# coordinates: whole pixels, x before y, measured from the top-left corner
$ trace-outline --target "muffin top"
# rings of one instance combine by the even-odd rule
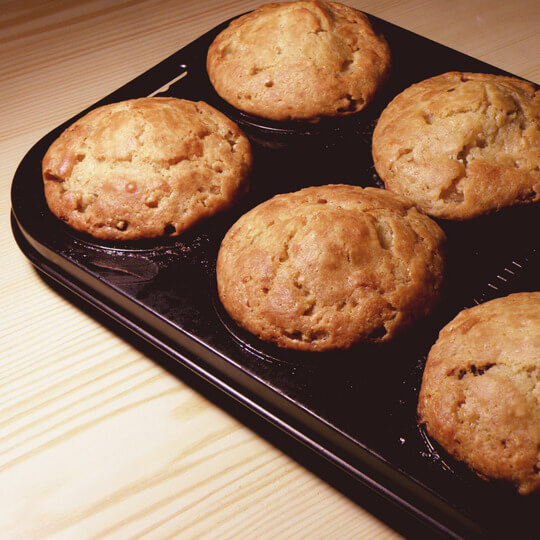
[[[330,349],[345,349],[358,342],[387,342],[416,319],[428,314],[436,301],[443,276],[442,246],[445,236],[436,223],[416,210],[410,201],[384,190],[344,185],[329,185],[308,188],[292,193],[278,195],[256,207],[240,218],[226,234],[218,254],[217,275],[219,296],[226,310],[239,325],[264,340],[271,341],[282,347],[308,351],[322,351]]]
[[[451,72],[434,77],[411,86],[396,97],[382,113],[373,135],[373,155],[376,169],[388,189],[408,196],[424,211],[430,215],[446,219],[463,220],[490,213],[511,205],[536,201],[540,198],[540,94],[531,83],[509,77],[481,74]]]
[[[418,407],[419,422],[425,424],[429,434],[458,459],[464,461],[481,476],[513,482],[522,495],[540,489],[540,292],[514,294],[493,300],[463,311],[441,331],[438,339],[430,351],[424,372]]]
[[[177,235],[200,220],[230,206],[247,188],[252,159],[249,142],[236,125],[219,112],[203,102],[198,103],[172,98],[142,98],[107,105],[93,110],[66,129],[47,151],[42,164],[46,200],[53,213],[72,227],[101,239],[122,240],[146,238],[164,235]]]
[[[322,117],[345,115],[361,110],[370,102],[389,74],[390,66],[390,51],[385,39],[374,31],[366,15],[354,9],[337,3],[318,1],[301,1],[292,3],[274,3],[265,5],[235,20],[217,37],[208,50],[207,67],[210,80],[220,96],[235,107],[251,114],[274,120],[312,120]]]

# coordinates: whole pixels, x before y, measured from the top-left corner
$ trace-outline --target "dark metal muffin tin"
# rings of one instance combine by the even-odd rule
[[[371,159],[371,136],[375,122],[385,105],[409,84],[452,70],[498,73],[502,71],[376,18],[371,19],[387,38],[393,53],[393,73],[379,98],[364,111],[348,117],[311,124],[269,122],[238,112],[218,97],[209,83],[205,67],[207,47],[227,23],[222,24],[93,106],[149,95],[163,95],[205,101],[224,112],[241,126],[252,141],[255,163],[249,194],[232,211],[210,219],[179,237],[140,242],[103,242],[75,232],[53,216],[47,208],[42,188],[41,160],[49,145],[75,118],[71,119],[38,142],[26,155],[15,174],[12,189],[12,223],[16,239],[24,253],[41,270],[188,367],[364,483],[444,534],[459,536],[533,536],[537,529],[538,496],[519,497],[510,486],[484,482],[434,445],[416,425],[416,404],[425,358],[441,327],[467,306],[514,292],[538,289],[538,261],[534,231],[538,230],[538,205],[513,208],[488,217],[462,223],[440,222],[448,237],[448,273],[445,294],[438,311],[393,343],[381,346],[359,346],[347,352],[305,353],[279,349],[241,331],[220,306],[215,287],[215,262],[221,240],[232,223],[248,209],[278,193],[294,191],[307,186],[334,183],[381,186]]]

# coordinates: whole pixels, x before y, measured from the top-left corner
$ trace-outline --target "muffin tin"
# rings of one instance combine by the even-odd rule
[[[393,53],[393,74],[376,101],[356,115],[309,124],[264,121],[239,112],[219,98],[209,83],[205,68],[206,50],[213,39],[229,22],[222,24],[91,107],[147,95],[164,95],[208,102],[240,125],[252,142],[255,164],[249,193],[233,210],[207,220],[179,237],[135,242],[103,242],[73,231],[51,214],[44,200],[40,162],[49,145],[64,129],[88,110],[50,132],[27,153],[15,175],[12,188],[12,226],[21,250],[41,270],[188,367],[370,487],[448,536],[503,536],[509,533],[534,536],[539,496],[519,497],[510,486],[481,480],[430,441],[416,424],[416,404],[425,358],[440,329],[463,308],[513,292],[538,289],[538,257],[533,230],[538,229],[538,204],[514,208],[468,222],[440,222],[448,237],[448,277],[443,299],[435,313],[396,341],[382,346],[361,345],[345,352],[307,353],[285,350],[262,342],[238,328],[219,304],[215,282],[215,262],[222,237],[241,214],[275,194],[330,182],[382,187],[371,158],[371,134],[380,112],[395,95],[414,82],[451,70],[504,74],[500,70],[371,16],[372,22],[386,36]]]

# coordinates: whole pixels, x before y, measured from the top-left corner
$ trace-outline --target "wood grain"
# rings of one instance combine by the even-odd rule
[[[41,280],[14,243],[9,228],[9,187],[16,166],[30,146],[50,129],[134,77],[222,21],[262,3],[243,1],[125,0],[53,1],[3,0],[0,11],[0,183],[0,249],[2,254],[0,344],[0,530],[3,538],[265,538],[288,537],[391,538],[395,532],[235,420],[61,296]],[[537,1],[365,0],[347,3],[537,82],[540,78],[539,10]]]

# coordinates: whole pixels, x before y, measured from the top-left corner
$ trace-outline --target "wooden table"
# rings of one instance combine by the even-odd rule
[[[361,494],[357,504],[281,451],[296,455],[296,450],[274,434],[268,436],[281,450],[260,437],[261,424],[188,374],[172,375],[159,366],[151,350],[98,320],[42,279],[20,252],[11,236],[9,188],[16,166],[30,146],[51,129],[229,17],[253,8],[261,2],[196,0],[52,1],[3,0],[0,5],[0,70],[1,218],[0,239],[2,266],[0,344],[0,529],[2,538],[192,537],[247,538],[302,537],[395,537],[396,531],[408,535],[412,529],[391,509],[373,504],[370,493]],[[540,12],[537,0],[502,1],[476,0],[350,0],[349,4],[534,81],[540,82]],[[303,462],[317,472],[317,462]]]

